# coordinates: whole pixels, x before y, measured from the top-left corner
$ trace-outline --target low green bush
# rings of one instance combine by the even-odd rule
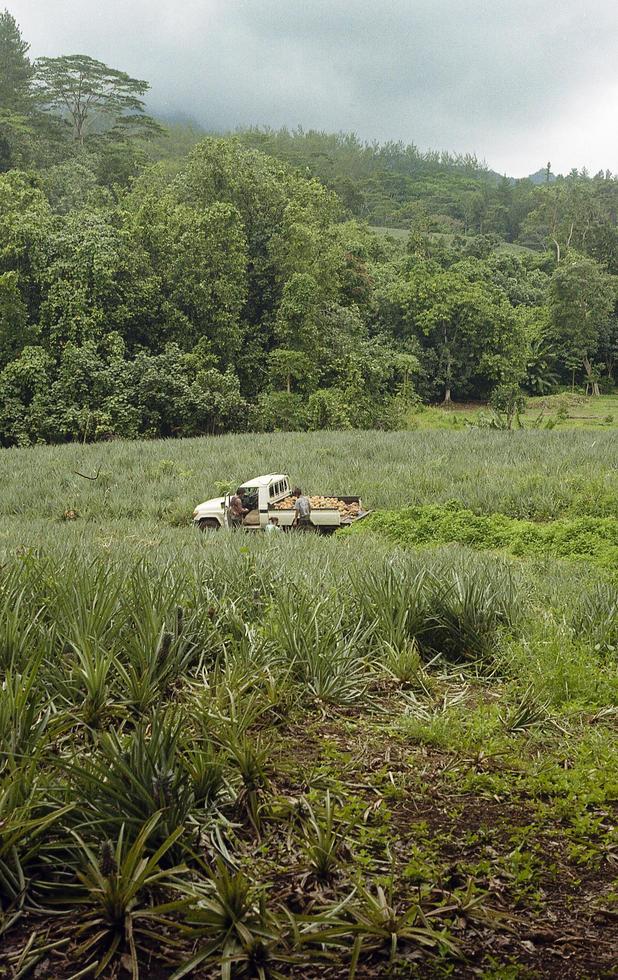
[[[516,519],[500,513],[480,515],[453,502],[445,505],[428,505],[389,511],[377,511],[346,533],[374,533],[379,534],[400,545],[415,546],[456,542],[480,549],[504,550],[514,556],[527,558],[552,557],[575,561],[589,561],[615,572],[618,567],[618,519],[614,517],[591,517],[565,518],[545,523]]]

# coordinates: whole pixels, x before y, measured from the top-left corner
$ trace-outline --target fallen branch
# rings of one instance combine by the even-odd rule
[[[75,475],[77,475],[85,479],[93,481],[97,479],[100,475],[101,467],[99,467],[96,472],[95,476],[90,476],[79,471],[73,471]]]

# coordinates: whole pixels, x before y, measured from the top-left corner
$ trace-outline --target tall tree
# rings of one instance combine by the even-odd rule
[[[91,132],[93,119],[97,117],[106,121],[114,136],[120,136],[129,133],[140,135],[159,131],[159,127],[144,111],[145,105],[142,98],[149,89],[149,83],[133,78],[126,73],[109,67],[103,63],[85,55],[70,55],[53,58],[39,58],[36,62],[36,77],[39,101],[47,111],[65,113],[71,126],[74,140],[83,146]]]
[[[38,321],[42,339],[52,350],[60,348],[68,342],[80,345],[87,341],[98,341],[111,330],[119,332],[128,344],[157,343],[151,333],[156,328],[160,310],[160,281],[153,273],[148,257],[128,229],[119,226],[120,215],[100,209],[85,209],[70,214],[54,224],[48,236],[39,276],[42,298],[39,309]]]
[[[174,329],[168,332],[168,338],[189,349],[205,337],[223,366],[227,366],[237,358],[243,339],[240,315],[246,299],[248,255],[240,216],[236,208],[230,204],[216,203],[199,209],[176,203],[170,195],[158,198],[150,194],[142,202],[133,217],[135,231],[149,255],[151,264],[159,278],[161,298],[168,304],[170,321],[174,323]]]
[[[565,357],[579,360],[583,366],[587,384],[593,395],[599,395],[598,380],[594,370],[593,359],[599,348],[603,334],[607,329],[616,299],[616,279],[605,272],[595,261],[580,255],[572,255],[557,267],[550,280],[548,300],[552,323],[553,337],[562,350]]]
[[[8,272],[0,275],[0,369],[19,355],[24,346],[32,339],[27,327],[27,310],[18,288],[18,277],[16,272]]]
[[[22,111],[30,105],[33,68],[28,57],[29,45],[22,37],[20,30],[13,16],[5,9],[0,15],[0,105],[3,110]]]
[[[28,118],[32,110],[32,87],[33,69],[28,56],[29,45],[23,39],[14,17],[5,9],[0,15],[0,170],[6,170],[12,165],[16,150],[28,131]]]
[[[294,273],[284,286],[282,298],[276,317],[274,330],[277,347],[271,354],[271,370],[275,378],[284,377],[287,391],[291,393],[291,384],[292,378],[308,380],[314,379],[319,340],[318,317],[319,288],[312,276],[306,273]]]
[[[442,393],[444,403],[449,404],[452,398],[473,392],[485,394],[494,385],[502,383],[517,383],[525,374],[526,347],[523,335],[523,325],[504,296],[492,285],[482,281],[473,282],[456,270],[436,270],[433,265],[418,263],[410,272],[407,279],[399,279],[387,287],[387,294],[401,321],[394,327],[401,340],[417,336],[423,349],[422,360],[434,391]]]

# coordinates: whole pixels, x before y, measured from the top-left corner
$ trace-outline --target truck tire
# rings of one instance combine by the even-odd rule
[[[201,531],[214,530],[219,530],[221,526],[218,520],[214,518],[203,518],[198,522],[198,526]]]

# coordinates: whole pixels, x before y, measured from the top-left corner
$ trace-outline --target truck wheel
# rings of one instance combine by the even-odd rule
[[[219,530],[221,525],[215,518],[203,518],[198,522],[198,526],[201,531],[214,530]]]

